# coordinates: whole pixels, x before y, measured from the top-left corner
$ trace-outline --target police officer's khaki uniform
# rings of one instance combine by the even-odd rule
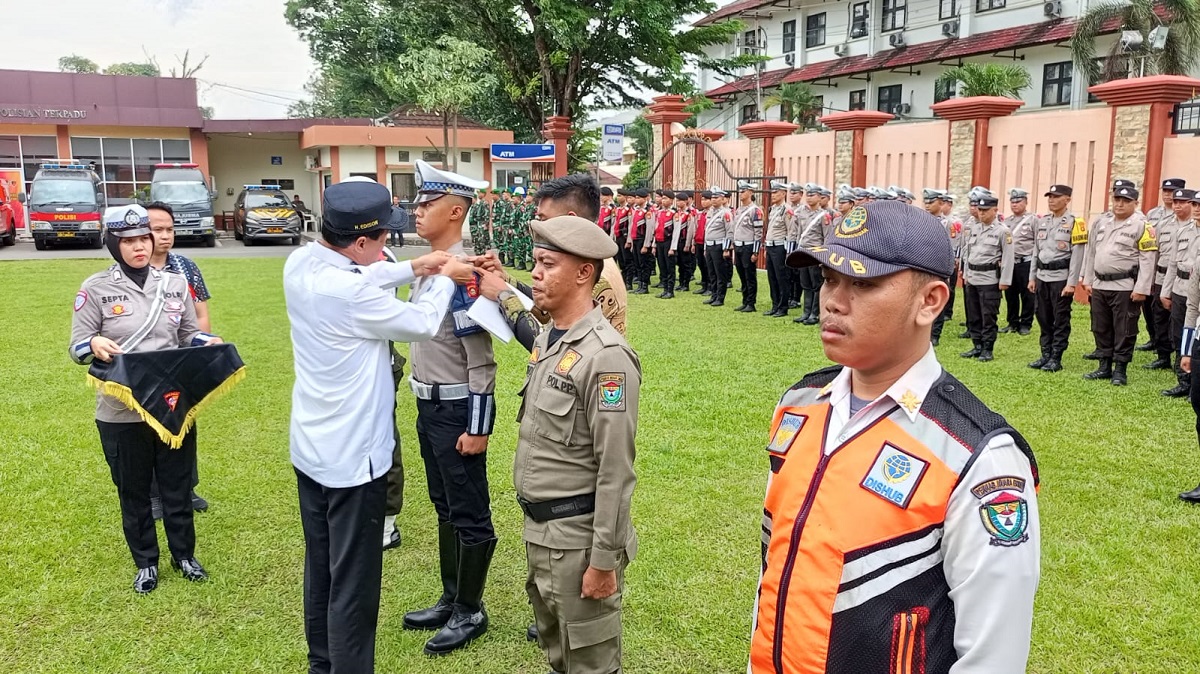
[[[1030,272],[1035,241],[1034,232],[1038,219],[1036,215],[1027,212],[1020,215],[1014,215],[1005,220],[1004,225],[1009,228],[1013,241],[1014,260],[1012,282],[1005,294],[1007,327],[1017,330],[1030,330],[1034,319],[1034,293],[1028,290],[1028,283],[1031,277]]]
[[[1191,221],[1181,222],[1175,217],[1173,210],[1168,209],[1165,216],[1155,220],[1147,220],[1155,225],[1155,238],[1159,249],[1152,293],[1142,304],[1142,310],[1158,362],[1153,369],[1165,369],[1177,347],[1173,342],[1170,321],[1171,312],[1160,301],[1168,273],[1170,260],[1175,256],[1177,234],[1183,226],[1189,225]],[[1159,206],[1151,212],[1164,208]]]
[[[1095,338],[1098,358],[1116,363],[1131,362],[1137,334],[1139,306],[1131,297],[1132,292],[1150,296],[1154,280],[1157,245],[1152,231],[1141,212],[1135,212],[1129,217],[1121,221],[1110,215],[1099,217],[1091,231],[1086,249],[1083,274],[1084,284],[1093,288],[1091,299],[1092,332]]]
[[[794,214],[793,210],[786,202],[770,206],[766,231],[766,261],[769,292],[771,299],[771,308],[766,315],[786,316],[788,311],[788,303],[791,297],[790,288],[791,284],[790,271],[785,264],[787,253],[788,236]]]
[[[975,346],[982,351],[991,351],[996,340],[997,324],[1001,293],[1000,285],[1008,286],[1012,283],[1013,263],[1013,251],[1012,238],[1008,228],[996,219],[990,226],[980,222],[975,225],[966,246],[964,268],[968,329]]]
[[[1159,297],[1171,300],[1170,319],[1170,327],[1173,346],[1177,354],[1175,369],[1180,388],[1175,395],[1183,396],[1190,387],[1190,374],[1183,372],[1179,365],[1179,359],[1183,354],[1181,343],[1184,328],[1191,324],[1186,323],[1186,317],[1193,303],[1198,300],[1190,295],[1192,277],[1196,274],[1196,262],[1200,252],[1200,236],[1194,219],[1178,226],[1174,234],[1172,252],[1167,261],[1167,270]],[[1164,256],[1160,249],[1160,266]]]
[[[1036,315],[1039,327],[1041,352],[1044,359],[1060,361],[1069,344],[1073,294],[1063,295],[1064,288],[1075,286],[1081,273],[1088,232],[1084,222],[1068,210],[1058,217],[1051,213],[1037,220],[1034,230],[1035,245],[1031,263],[1031,278],[1035,281]]]
[[[528,563],[527,590],[534,609],[540,642],[554,670],[563,674],[610,674],[621,670],[621,613],[624,569],[636,554],[637,538],[629,514],[635,479],[633,466],[641,374],[639,360],[620,334],[608,324],[597,307],[551,344],[549,330],[539,335],[530,358],[518,420],[520,428],[514,467],[514,487],[525,512],[524,531]],[[589,565],[600,570],[616,570],[618,591],[602,601],[581,598],[582,578]]]

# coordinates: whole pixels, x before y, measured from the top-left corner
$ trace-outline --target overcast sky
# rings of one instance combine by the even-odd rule
[[[74,53],[97,62],[102,69],[111,63],[146,60],[145,53],[155,56],[165,75],[190,48],[191,62],[208,54],[208,61],[197,74],[201,104],[214,107],[217,118],[284,118],[290,101],[303,97],[303,87],[314,67],[306,45],[284,19],[284,0],[57,0],[23,1],[5,0],[0,4],[17,3],[4,12],[4,27],[0,44],[0,68],[56,71],[58,57]]]

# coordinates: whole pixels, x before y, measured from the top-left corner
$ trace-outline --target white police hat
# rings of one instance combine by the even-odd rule
[[[1026,199],[1029,195],[1028,191],[1021,188],[1013,188],[1009,190],[1009,194],[1010,200],[1015,200]]]
[[[110,233],[119,238],[129,238],[143,236],[151,234],[148,212],[144,207],[136,204],[108,207],[102,216],[105,229]]]
[[[418,195],[415,203],[422,203],[432,201],[446,195],[460,196],[472,201],[475,197],[475,191],[490,186],[487,181],[471,179],[455,173],[438,169],[423,160],[417,160],[415,164],[416,178],[418,186]]]

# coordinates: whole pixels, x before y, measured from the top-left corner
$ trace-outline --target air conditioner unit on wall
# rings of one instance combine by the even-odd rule
[[[959,36],[960,24],[959,20],[955,19],[942,24],[942,35],[946,37],[955,38]]]
[[[317,158],[311,155],[305,155],[305,170],[312,170],[318,167],[318,162]]]
[[[789,53],[784,56],[785,65],[790,66],[795,66],[795,53]]]
[[[903,32],[897,32],[889,35],[889,45],[897,48],[905,46],[904,36]]]
[[[1057,18],[1061,17],[1063,9],[1061,0],[1050,0],[1044,3],[1043,8],[1044,15],[1048,18]]]
[[[911,111],[911,105],[906,103],[901,103],[892,106],[891,111],[892,114],[899,116],[908,115]]]
[[[839,57],[845,57],[848,53],[849,45],[845,43],[834,45],[833,51],[835,55]]]

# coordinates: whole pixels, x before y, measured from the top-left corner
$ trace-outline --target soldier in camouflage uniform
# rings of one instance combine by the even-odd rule
[[[524,202],[518,205],[515,211],[513,220],[515,268],[522,271],[527,270],[532,271],[533,266],[532,257],[532,238],[529,223],[533,218],[536,208],[534,204],[534,196],[531,192],[524,195]]]
[[[468,219],[470,230],[470,234],[475,254],[480,255],[486,253],[490,243],[488,232],[488,226],[490,219],[490,207],[486,195],[486,191],[481,189],[477,194],[477,198],[468,213]]]
[[[498,198],[494,205],[492,221],[493,233],[493,245],[498,250],[501,262],[504,266],[511,266],[511,261],[508,254],[509,248],[507,229],[507,223],[511,209],[510,192],[500,190]]]

